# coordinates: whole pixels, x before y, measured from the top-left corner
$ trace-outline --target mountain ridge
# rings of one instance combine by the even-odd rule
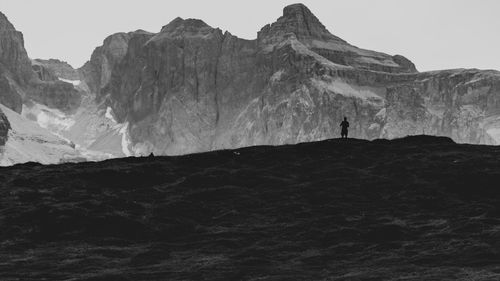
[[[338,124],[347,115],[351,123],[351,136],[358,138],[393,138],[422,133],[449,137],[461,143],[500,144],[500,72],[465,69],[419,72],[411,61],[402,56],[361,49],[330,33],[305,5],[295,4],[283,8],[283,14],[274,23],[264,26],[254,40],[242,39],[218,28],[213,28],[201,20],[176,18],[155,34],[140,30],[113,34],[105,38],[103,45],[96,48],[88,62],[77,70],[57,60],[33,60],[29,76],[42,81],[41,86],[20,85],[21,94],[0,97],[0,102],[7,104],[56,133],[68,138],[82,149],[98,148],[116,155],[173,155],[247,146],[288,144],[331,138],[339,134]],[[57,117],[47,126],[46,114]],[[56,122],[71,122],[73,126],[68,128]],[[0,75],[0,85],[3,78],[11,76]]]

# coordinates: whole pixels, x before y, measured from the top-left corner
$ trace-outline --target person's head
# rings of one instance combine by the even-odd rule
[[[344,121],[347,121],[347,117],[344,117]]]

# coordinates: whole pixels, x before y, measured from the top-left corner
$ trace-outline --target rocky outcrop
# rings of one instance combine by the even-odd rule
[[[0,146],[4,146],[7,141],[8,137],[8,131],[9,131],[11,127],[9,122],[7,118],[0,108]]]
[[[256,40],[244,40],[210,26],[200,20],[176,18],[155,35],[141,31],[115,34],[107,38],[102,46],[95,50],[90,61],[79,71],[99,100],[110,106],[119,122],[128,124],[134,151],[139,154],[177,154],[253,145],[295,143],[339,136],[339,123],[345,115],[351,122],[350,135],[359,138],[398,137],[414,134],[428,134],[448,136],[459,142],[476,143],[500,143],[500,106],[497,101],[500,95],[500,73],[495,71],[457,70],[419,73],[412,62],[400,55],[394,56],[358,48],[331,34],[304,5],[296,4],[285,8],[282,16],[274,23],[263,27]]]
[[[1,103],[18,112],[20,112],[22,107],[22,100],[25,94],[24,91],[24,86],[28,84],[34,78],[34,74],[31,69],[31,64],[24,47],[24,41],[22,33],[16,30],[4,14],[0,12],[0,103]]]
[[[45,81],[54,81],[58,80],[58,76],[56,76],[55,72],[51,69],[42,64],[41,64],[34,62],[32,66],[33,70],[37,75],[40,80]]]
[[[385,54],[368,50],[361,49],[351,45],[342,39],[330,33],[320,21],[312,13],[307,7],[302,4],[294,4],[284,8],[283,15],[275,23],[267,25],[258,33],[258,40],[263,50],[269,52],[285,40],[293,38],[299,41],[309,49],[333,62],[337,64],[356,67],[357,68],[388,72],[416,72],[415,66],[407,59],[400,55],[392,56]]]
[[[27,97],[32,101],[45,105],[49,107],[58,109],[64,112],[72,112],[78,109],[81,102],[81,95],[78,91],[72,84],[56,80],[58,81],[41,82],[31,85],[30,91],[28,93]]]
[[[150,33],[140,30],[134,32],[113,34],[105,39],[102,46],[95,49],[90,60],[83,67],[79,69],[80,75],[83,76],[91,91],[96,94],[97,101],[103,100],[107,93],[105,88],[109,86],[113,70],[117,70],[116,66],[118,65],[127,53],[128,49],[129,41],[132,37],[143,37],[148,38],[152,36]]]
[[[61,78],[67,80],[73,81],[80,80],[79,72],[66,62],[55,59],[50,59],[46,60],[40,59],[36,59],[32,61],[32,65],[36,73],[38,69],[43,69],[43,71],[50,72],[55,79]],[[46,79],[40,79],[45,80]]]
[[[12,24],[8,20],[6,16],[0,12],[0,63],[3,69],[8,72],[17,83],[24,84],[29,82],[34,77],[31,67],[31,63],[24,48],[24,39],[22,33],[16,30]]]

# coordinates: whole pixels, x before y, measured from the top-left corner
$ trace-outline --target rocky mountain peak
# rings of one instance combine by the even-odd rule
[[[203,21],[199,19],[192,19],[194,18],[185,19],[178,17],[177,17],[168,24],[164,26],[161,30],[161,33],[173,33],[192,32],[196,32],[200,30],[207,29],[212,29],[210,26]]]
[[[1,12],[0,13],[0,31],[7,30],[15,30],[14,26],[13,26],[5,15]]]
[[[293,4],[285,7],[283,10],[283,14],[275,23],[268,25],[261,29],[258,35],[259,41],[265,43],[273,43],[281,41],[282,38],[288,36],[289,34],[293,34],[300,40],[307,40],[314,39],[324,41],[334,41],[346,43],[344,40],[331,34],[313,13],[303,4]]]
[[[296,3],[298,4],[292,4],[287,6],[283,8],[283,17],[288,18],[297,18],[297,19],[301,18],[309,20],[318,20],[315,16],[309,9],[308,7],[301,3]]]

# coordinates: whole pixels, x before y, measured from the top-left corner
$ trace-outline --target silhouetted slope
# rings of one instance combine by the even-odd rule
[[[450,139],[419,136],[391,141],[334,140],[279,147],[264,146],[175,157],[126,158],[101,162],[44,166],[31,163],[0,169],[0,280],[326,280],[434,280],[498,280],[500,276],[500,206],[500,148],[488,146],[456,145]]]

